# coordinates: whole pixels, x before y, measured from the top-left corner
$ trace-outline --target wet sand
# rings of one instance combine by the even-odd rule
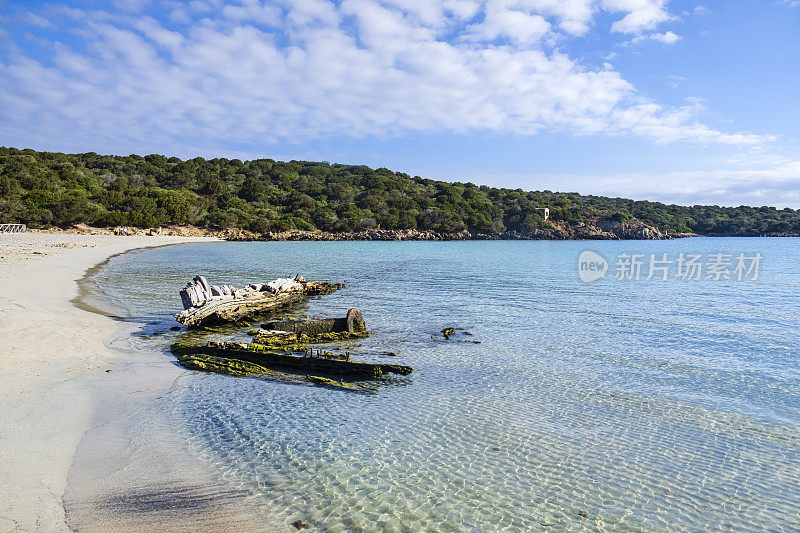
[[[126,363],[124,355],[104,344],[120,328],[120,321],[75,307],[72,302],[78,295],[78,283],[88,269],[115,254],[136,248],[210,240],[205,238],[146,236],[128,237],[30,233],[0,236],[0,385],[0,531],[69,531],[62,501],[69,471],[78,445],[92,426],[95,414],[93,399],[96,386]]]

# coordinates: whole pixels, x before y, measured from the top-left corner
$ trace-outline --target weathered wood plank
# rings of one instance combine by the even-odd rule
[[[191,327],[235,322],[247,319],[269,311],[273,311],[303,300],[311,296],[328,294],[345,287],[340,283],[319,282],[300,280],[295,288],[282,292],[258,291],[251,289],[234,290],[229,286],[222,287],[223,292],[229,292],[221,296],[214,295],[210,285],[206,293],[207,280],[203,279],[189,285],[180,291],[185,310],[175,315],[176,320],[181,324]]]
[[[348,377],[352,379],[373,379],[378,378],[387,373],[407,375],[414,370],[410,367],[402,365],[368,363],[342,360],[300,356],[270,351],[258,345],[237,343],[219,342],[210,342],[205,345],[195,345],[183,343],[176,343],[170,348],[173,354],[185,360],[187,356],[202,355],[247,362],[272,370],[287,370],[306,373],[317,373],[325,375]]]
[[[315,335],[321,333],[342,332],[355,333],[366,332],[366,326],[362,314],[356,308],[350,308],[345,318],[311,319],[294,319],[292,318],[272,321],[262,324],[262,329],[267,330],[276,330],[292,332],[299,334]]]

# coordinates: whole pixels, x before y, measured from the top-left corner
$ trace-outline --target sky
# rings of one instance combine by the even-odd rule
[[[115,154],[291,159],[370,165],[430,178],[516,188],[598,194],[685,204],[750,205],[800,208],[800,0],[197,0],[23,1],[0,0],[0,145],[51,151]]]

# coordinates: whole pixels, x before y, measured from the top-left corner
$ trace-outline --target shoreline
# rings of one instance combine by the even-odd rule
[[[0,341],[4,346],[4,356],[0,361],[0,423],[6,429],[0,439],[0,531],[26,530],[69,531],[62,500],[69,470],[79,443],[91,425],[94,412],[92,400],[95,385],[109,367],[121,362],[121,356],[104,343],[119,330],[119,322],[107,314],[98,314],[74,304],[80,293],[78,282],[92,269],[115,255],[140,248],[217,240],[203,237],[140,236],[127,237],[36,233],[0,235],[0,276],[5,282],[0,288],[0,311],[4,318],[0,326]]]
[[[156,228],[130,228],[132,236],[145,236],[211,237],[226,241],[271,242],[317,241],[322,242],[402,242],[409,241],[432,242],[477,241],[638,241],[671,240],[702,237],[713,238],[798,238],[799,233],[730,234],[704,233],[664,233],[651,226],[639,225],[613,224],[609,227],[600,227],[591,225],[575,226],[568,224],[560,224],[549,229],[529,234],[523,234],[513,231],[501,233],[476,233],[465,230],[457,232],[445,232],[411,229],[393,230],[373,229],[345,232],[330,232],[318,230],[290,230],[279,232],[258,233],[239,228],[210,229],[191,226],[168,226]],[[107,228],[96,228],[80,224],[70,228],[30,229],[31,233],[89,235],[113,235],[112,231]]]
[[[530,234],[524,234],[514,231],[499,233],[478,233],[467,230],[448,232],[429,230],[407,229],[393,229],[389,230],[377,228],[343,232],[333,232],[318,230],[290,230],[278,232],[269,231],[260,233],[238,228],[228,228],[212,229],[193,226],[166,226],[155,228],[126,228],[132,236],[157,235],[214,237],[222,240],[233,241],[281,242],[288,241],[384,241],[388,242],[401,241],[530,241],[551,240],[555,241],[572,240],[669,240],[703,236],[693,233],[665,234],[650,226],[643,224],[627,224],[615,222],[601,227],[590,225],[573,226],[567,223],[556,223],[548,229],[539,230]],[[70,228],[29,229],[36,233],[94,235],[113,235],[112,229],[106,228],[97,228],[81,224],[77,224]]]
[[[92,391],[93,412],[90,427],[83,435],[76,449],[69,470],[63,501],[68,528],[75,531],[113,531],[122,533],[158,530],[165,533],[202,530],[251,532],[276,530],[274,517],[258,508],[248,491],[230,484],[213,460],[196,449],[195,438],[180,416],[181,391],[193,380],[203,378],[176,365],[174,359],[165,354],[165,346],[148,335],[169,326],[165,323],[156,323],[157,316],[131,316],[123,301],[118,302],[105,293],[101,284],[105,269],[114,258],[136,262],[135,256],[143,249],[133,249],[110,257],[91,268],[78,282],[81,294],[72,301],[78,307],[116,319],[119,326],[113,335],[106,340],[106,346],[120,356],[110,372],[97,381]],[[157,338],[166,339],[183,333],[161,332]]]

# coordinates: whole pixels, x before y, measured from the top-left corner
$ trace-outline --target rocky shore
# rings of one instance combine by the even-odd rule
[[[548,226],[528,233],[509,231],[501,233],[480,233],[464,230],[457,232],[440,232],[429,230],[405,229],[398,230],[378,229],[368,229],[352,232],[329,232],[317,230],[292,230],[280,232],[257,233],[237,228],[208,229],[191,226],[166,226],[158,228],[125,228],[130,235],[149,236],[212,237],[233,241],[441,241],[474,240],[628,240],[644,239],[651,240],[681,238],[699,236],[694,233],[666,233],[637,219],[622,221],[609,217],[598,216],[581,222],[548,221]],[[96,228],[79,224],[67,229],[53,228],[45,230],[30,230],[52,233],[114,235],[114,228]]]
[[[499,233],[474,233],[466,230],[450,233],[414,229],[396,230],[370,229],[356,232],[338,233],[295,230],[283,232],[269,232],[259,235],[240,230],[238,234],[234,233],[225,237],[229,240],[298,241],[443,241],[466,240],[599,240],[670,239],[699,236],[693,233],[665,234],[656,228],[635,219],[625,222],[599,217],[592,220],[576,223],[557,221],[548,221],[550,227],[536,230],[530,233],[521,233],[514,231]]]

